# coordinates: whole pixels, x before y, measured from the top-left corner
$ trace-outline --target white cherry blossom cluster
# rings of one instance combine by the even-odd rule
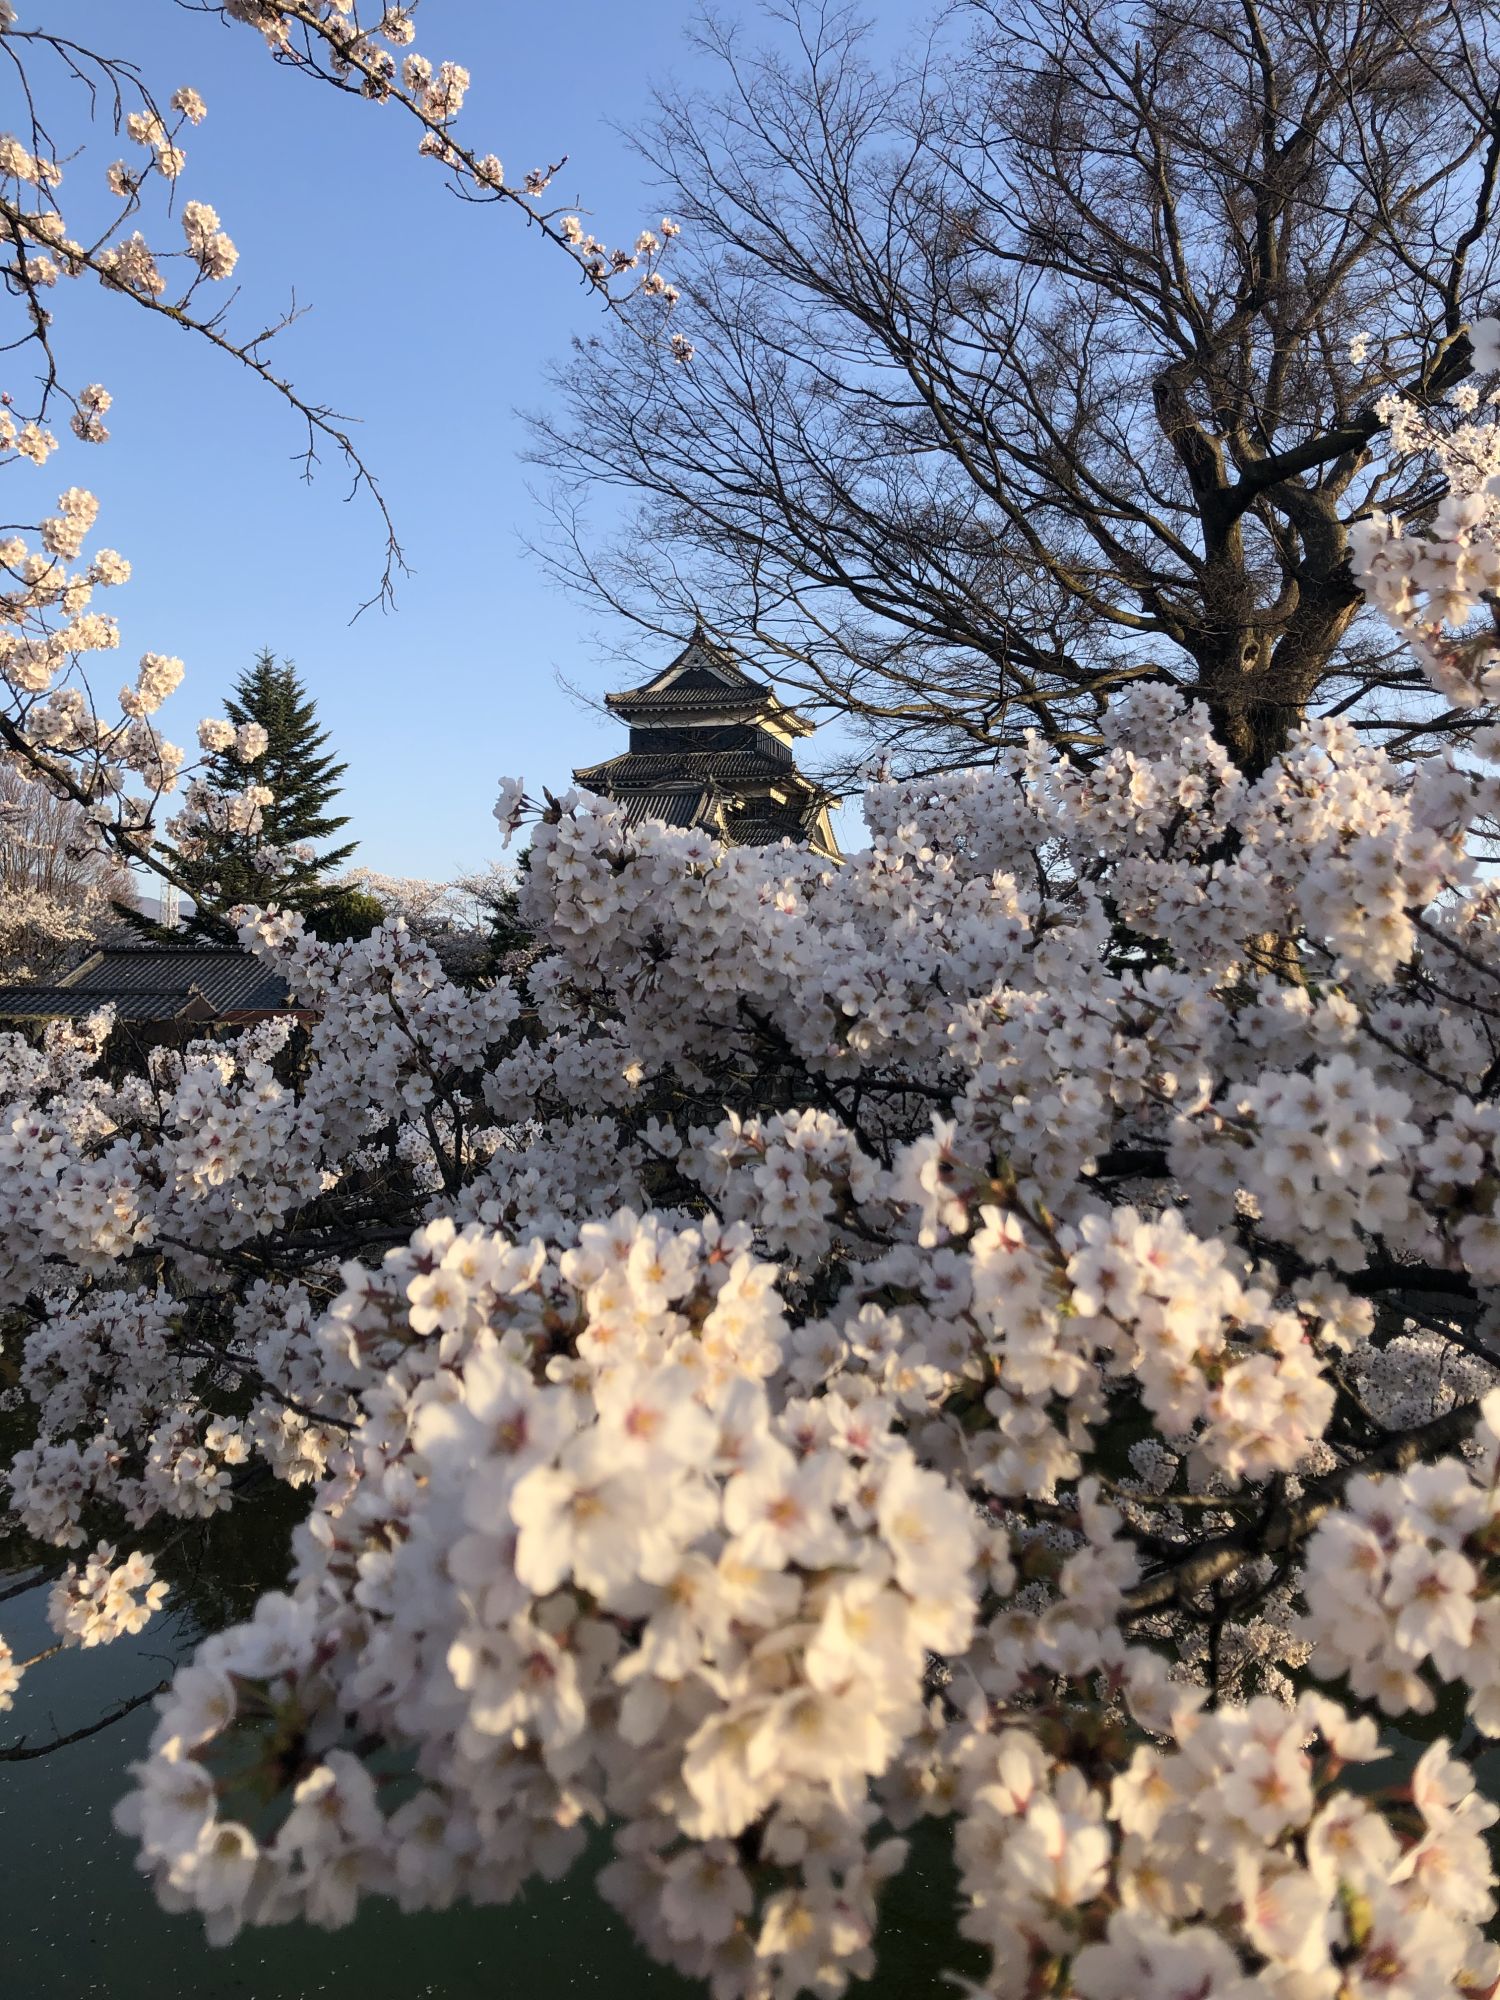
[[[956,1838],[964,1891],[972,1903],[962,1928],[991,1948],[995,1966],[986,1994],[1053,1990],[1088,2000],[1277,2000],[1288,1994],[1355,2000],[1488,1993],[1500,1969],[1500,1956],[1481,1931],[1494,1909],[1485,1833],[1498,1816],[1441,1739],[1423,1755],[1408,1785],[1371,1788],[1383,1752],[1372,1724],[1315,1695],[1287,1705],[1265,1698],[1207,1715],[1180,1691],[1147,1725],[1156,1741],[1130,1754],[1109,1743],[1087,1760],[1109,1772],[1086,1780],[1078,1763],[1047,1751],[1030,1731],[1011,1728],[962,1740],[955,1775],[965,1807]],[[1121,1668],[1129,1708],[1137,1707],[1130,1659]],[[1338,1783],[1350,1766],[1364,1777],[1358,1791]]]
[[[588,1821],[613,1818],[617,1851],[599,1883],[659,1957],[728,1996],[838,1991],[870,1968],[879,1887],[905,1860],[903,1832],[920,1816],[954,1816],[966,1931],[993,1954],[992,1993],[1013,1993],[1061,1962],[1082,2000],[1173,1990],[1132,1980],[1180,1978],[1182,1994],[1480,1993],[1500,1969],[1480,1930],[1494,1909],[1484,1831],[1496,1815],[1440,1742],[1405,1787],[1342,1789],[1340,1773],[1383,1756],[1375,1727],[1322,1696],[1202,1711],[1206,1690],[1172,1678],[1160,1656],[1123,1643],[1118,1620],[1142,1565],[1091,1479],[1049,1531],[1016,1512],[994,1527],[890,1400],[843,1372],[816,1398],[771,1402],[790,1331],[771,1268],[755,1262],[743,1226],[680,1228],[618,1212],[564,1249],[434,1224],[374,1273],[355,1266],[328,1319],[372,1372],[358,1483],[332,1488],[301,1537],[295,1594],[265,1598],[251,1623],[209,1641],[166,1702],[136,1790],[120,1810],[168,1907],[195,1907],[220,1939],[253,1922],[346,1922],[362,1893],[395,1893],[405,1908],[505,1898],[576,1859]],[[383,1800],[361,1738],[410,1759],[410,1784]],[[273,1764],[284,1772],[275,1821],[248,1815]],[[996,1303],[1025,1324],[1027,1304],[1004,1287]]]
[[[1413,1466],[1401,1476],[1361,1476],[1349,1484],[1341,1509],[1320,1523],[1307,1544],[1305,1589],[1309,1608],[1302,1628],[1313,1643],[1312,1666],[1326,1677],[1346,1677],[1353,1692],[1391,1714],[1431,1712],[1436,1698],[1423,1669],[1463,1688],[1468,1709],[1484,1734],[1500,1734],[1500,1503],[1497,1493],[1497,1435],[1500,1431],[1500,1392],[1485,1397],[1477,1462],[1451,1457]]]
[[[1492,705],[1500,698],[1500,667],[1496,663],[1492,610],[1500,590],[1500,435],[1494,412],[1500,400],[1500,319],[1484,317],[1467,329],[1476,377],[1461,384],[1454,399],[1460,420],[1451,423],[1408,397],[1390,396],[1380,406],[1394,450],[1432,464],[1445,490],[1431,516],[1412,527],[1378,508],[1351,527],[1352,569],[1369,599],[1404,637],[1440,694],[1458,708]]]
[[[72,1562],[48,1592],[48,1621],[65,1646],[95,1647],[122,1635],[139,1633],[165,1600],[169,1587],[156,1577],[153,1559],[135,1551],[122,1563],[115,1562],[116,1550],[102,1541],[81,1570]]]
[[[1381,1786],[1380,1718],[1426,1710],[1434,1676],[1459,1683],[1478,1732],[1500,1729],[1491,1618],[1500,1311],[1500,901],[1473,849],[1500,802],[1485,743],[1405,769],[1338,721],[1307,726],[1258,779],[1234,771],[1198,710],[1149,687],[1120,702],[1086,768],[1031,742],[995,769],[870,788],[871,846],[840,865],[796,847],[727,850],[581,795],[549,800],[535,827],[521,910],[538,943],[501,978],[464,985],[396,918],[353,945],[324,945],[276,908],[245,914],[242,939],[285,973],[301,1018],[153,1054],[143,1075],[105,1061],[107,1022],[0,1040],[0,1279],[32,1438],[6,1476],[26,1529],[67,1549],[236,1503],[258,1460],[310,1498],[289,1581],[178,1677],[124,1813],[161,1898],[226,1939],[247,1923],[347,1921],[367,1893],[417,1908],[505,1898],[573,1864],[595,1823],[614,1827],[601,1885],[657,1955],[728,2000],[836,1994],[872,1966],[879,1899],[919,1818],[951,1824],[966,1931],[993,1960],[982,1993],[1248,2000],[1475,1999],[1496,1983],[1488,1806],[1444,1743]],[[510,782],[496,812],[508,832],[534,809]]]
[[[29,1663],[16,1660],[13,1650],[8,1642],[0,1635],[0,1712],[5,1712],[13,1708],[14,1698]]]

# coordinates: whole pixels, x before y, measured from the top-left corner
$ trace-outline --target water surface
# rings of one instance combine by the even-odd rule
[[[705,1990],[647,1959],[621,1920],[593,1893],[591,1878],[607,1840],[563,1883],[535,1885],[510,1906],[407,1916],[388,1903],[369,1902],[349,1928],[329,1934],[304,1925],[246,1931],[228,1948],[209,1948],[196,1917],[164,1915],[132,1863],[133,1844],[113,1830],[110,1809],[128,1787],[126,1765],[144,1752],[155,1715],[149,1703],[102,1733],[27,1763],[0,1763],[0,1871],[6,1910],[0,1928],[0,1995],[5,2000],[362,2000],[571,2000],[704,2000]],[[67,1653],[27,1674],[12,1711],[0,1719],[0,1743],[43,1742],[87,1724],[127,1697],[155,1685],[190,1651],[205,1625],[243,1614],[265,1561],[264,1522],[244,1509],[246,1544],[227,1584],[221,1546],[212,1581],[201,1569],[142,1635],[107,1647]],[[886,1898],[880,1974],[851,1992],[877,2000],[920,2000],[954,1993],[934,1968],[967,1957],[953,1932],[953,1881],[943,1853],[920,1852]],[[0,1605],[0,1627],[21,1659],[51,1642],[42,1587]]]

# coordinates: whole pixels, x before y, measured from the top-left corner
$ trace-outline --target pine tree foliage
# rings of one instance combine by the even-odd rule
[[[356,850],[357,842],[325,845],[350,822],[333,810],[347,766],[328,751],[329,733],[318,726],[316,705],[292,663],[265,649],[239,680],[225,706],[226,717],[235,724],[258,723],[268,734],[266,753],[250,764],[219,758],[207,776],[210,786],[228,796],[251,784],[262,784],[274,794],[258,834],[225,834],[211,839],[204,852],[183,863],[185,876],[222,907],[272,902],[301,911],[315,931],[331,922],[339,935],[346,935],[345,888],[333,880]],[[198,934],[227,935],[221,920],[201,914],[189,919],[188,928]]]

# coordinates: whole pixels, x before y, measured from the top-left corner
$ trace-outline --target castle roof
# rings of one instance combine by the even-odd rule
[[[639,687],[605,696],[607,707],[630,726],[629,748],[608,759],[573,772],[577,783],[620,804],[629,825],[652,819],[674,827],[701,828],[728,846],[765,846],[789,839],[838,858],[828,812],[837,799],[796,769],[789,739],[810,734],[814,725],[780,701],[772,688],[746,671],[731,648],[709,639],[700,626],[668,666]]]
[[[744,670],[730,648],[708,639],[700,626],[672,662],[650,680],[632,689],[605,695],[606,707],[627,721],[664,720],[679,711],[699,717],[714,714],[731,720],[765,717],[790,736],[811,735],[814,725],[780,701],[773,689]]]
[[[614,789],[654,788],[663,790],[707,782],[731,785],[751,781],[818,790],[791,762],[755,748],[730,748],[701,751],[660,752],[628,751],[595,766],[574,771],[576,780],[596,791],[604,787],[606,796],[614,796]]]

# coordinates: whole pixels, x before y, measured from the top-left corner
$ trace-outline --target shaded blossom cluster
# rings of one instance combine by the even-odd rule
[[[198,1912],[214,1940],[292,1918],[338,1927],[373,1893],[412,1909],[503,1900],[575,1863],[596,1826],[614,1842],[598,1883],[656,1956],[727,2000],[839,1994],[874,1967],[880,1894],[928,1819],[952,1836],[963,1932],[986,1956],[979,1993],[1194,2000],[1480,2000],[1500,1986],[1486,1802],[1450,1741],[1398,1760],[1378,1719],[1428,1714],[1451,1684],[1476,1734],[1497,1734],[1500,1203],[1497,891],[1473,849],[1500,809],[1492,736],[1404,768],[1337,719],[1306,726],[1262,775],[1245,777],[1175,692],[1142,685],[1102,720],[1097,756],[1074,762],[1033,739],[992,769],[869,789],[870,847],[839,867],[803,848],[730,849],[571,794],[539,814],[520,912],[539,944],[502,977],[467,983],[397,917],[355,944],[326,945],[280,909],[243,912],[242,939],[288,977],[298,1016],[115,1062],[108,1016],[0,1039],[0,1313],[28,1439],[4,1474],[21,1525],[63,1555],[49,1610],[61,1646],[137,1632],[165,1598],[152,1557],[121,1538],[247,1504],[265,1471],[308,1496],[288,1580],[177,1675],[120,1816],[165,1907]],[[253,835],[267,794],[215,801],[153,723],[183,665],[148,652],[104,723],[72,671],[118,636],[92,601],[129,567],[91,542],[98,506],[77,486],[0,548],[6,739],[126,843],[148,846],[161,795]],[[18,248],[12,283],[37,300],[85,269],[145,305],[228,278],[236,251],[211,205],[183,200],[170,253],[128,223],[181,180],[203,101],[190,88],[126,117],[127,155],[105,176],[121,225],[97,251],[69,237],[40,142],[0,141],[0,202]],[[413,8],[228,0],[269,45],[418,118],[422,148],[476,198],[536,200],[455,134],[468,74],[416,51]],[[1372,594],[1450,700],[1494,692],[1451,634],[1500,578],[1484,440],[1449,451],[1456,491],[1423,539],[1372,524],[1359,557]],[[668,222],[616,253],[569,216],[548,225],[597,283],[632,270],[665,305]],[[45,465],[56,443],[43,421],[1,411],[2,455]],[[100,442],[110,395],[96,384],[70,398],[77,442]],[[253,762],[265,743],[209,718],[202,753]],[[533,814],[515,781],[496,807],[507,834]],[[0,1641],[0,1705],[27,1667]]]
[[[166,1905],[200,1910],[215,1937],[297,1916],[337,1925],[371,1892],[412,1908],[501,1899],[574,1863],[593,1823],[616,1828],[601,1884],[655,1954],[733,2000],[838,1990],[873,1964],[879,1899],[920,1819],[952,1822],[965,1932],[989,1952],[996,1995],[1063,1964],[1077,1994],[1343,1995],[1489,1991],[1487,1806],[1448,1745],[1383,1784],[1376,1715],[1424,1710],[1439,1680],[1460,1682],[1480,1731],[1500,1722],[1487,1668],[1496,1420],[1489,1311],[1497,1174],[1486,899],[1467,835],[1497,804],[1494,778],[1453,761],[1402,771],[1337,724],[1313,727],[1253,783],[1227,766],[1201,715],[1149,690],[1122,705],[1094,770],[1031,747],[1002,770],[871,790],[872,847],[838,868],[803,849],[729,850],[570,796],[536,824],[523,902],[544,949],[508,977],[465,988],[395,919],[358,944],[327,946],[275,911],[243,927],[316,1019],[157,1057],[149,1086],[101,1078],[78,1030],[8,1052],[13,1286],[54,1290],[21,1364],[39,1435],[11,1481],[29,1527],[74,1546],[111,1519],[192,1518],[229,1503],[255,1459],[314,1491],[290,1581],[179,1676],[123,1816]],[[243,1243],[283,1272],[248,1285],[232,1254]],[[1310,1665],[1329,1692],[1298,1695],[1288,1669]],[[1299,978],[1264,947],[1297,937]]]

